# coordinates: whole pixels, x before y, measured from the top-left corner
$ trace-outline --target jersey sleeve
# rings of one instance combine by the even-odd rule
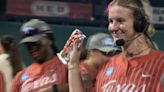
[[[49,69],[47,71],[51,70],[55,70],[57,79],[58,80],[54,83],[57,85],[61,84],[68,83],[68,69],[66,65],[65,65],[60,61],[59,60],[56,56],[54,59],[53,59],[49,62],[47,62],[49,63],[43,66],[46,67],[50,67],[45,69]]]
[[[164,69],[163,67],[162,71],[161,81],[162,87],[162,91],[164,92]],[[164,58],[163,59],[162,63],[163,61],[164,62]],[[163,66],[164,66],[164,64],[163,62]]]
[[[58,80],[57,78],[57,84],[56,82],[57,85],[53,87],[58,88],[56,89],[60,92],[68,92],[68,88],[69,90],[68,85],[68,70],[67,66],[62,63],[59,61],[58,61],[56,62],[54,67],[57,69],[54,69],[58,71],[56,71],[58,78],[57,76]]]
[[[23,71],[21,71],[17,73],[17,74],[13,79],[11,83],[11,90],[10,88],[11,92],[19,92],[20,91],[21,83],[22,85],[21,76],[23,73]]]
[[[164,67],[163,69],[164,65],[164,51],[163,54],[162,52],[163,56],[161,59],[162,65],[161,69],[162,73],[160,79],[160,84],[159,82],[160,86],[161,84],[162,92],[164,92]],[[159,87],[159,86],[158,85],[158,87]]]
[[[0,92],[5,92],[5,84],[4,77],[2,72],[0,72]]]
[[[57,74],[58,72],[58,76],[61,76],[57,78],[59,78],[58,83],[59,84],[68,83],[68,71],[67,66],[63,65],[65,64],[59,63],[58,64],[59,67],[57,68],[59,68]]]

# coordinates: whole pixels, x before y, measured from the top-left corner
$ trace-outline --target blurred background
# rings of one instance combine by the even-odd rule
[[[30,19],[34,18],[38,18],[43,20],[50,24],[54,32],[54,35],[56,39],[55,45],[56,44],[59,51],[61,50],[74,29],[77,28],[81,30],[87,37],[92,34],[98,32],[104,32],[108,33],[107,27],[108,23],[106,13],[106,8],[108,4],[112,0],[0,0],[0,36],[5,34],[9,34],[14,35],[18,42],[20,41],[19,31],[22,24],[22,23],[27,21]],[[164,51],[164,40],[163,42],[164,36],[164,2],[160,0],[149,0],[152,7],[152,22],[154,25],[156,30],[156,34],[152,37],[153,41],[155,41],[159,47],[160,49]],[[21,53],[23,57],[23,59],[26,65],[29,65],[31,62],[31,58],[24,47],[20,45]]]

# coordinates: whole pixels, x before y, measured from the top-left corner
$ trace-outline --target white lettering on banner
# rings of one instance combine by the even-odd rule
[[[102,87],[102,92],[113,92],[111,91],[118,92],[145,92],[146,86],[146,84],[142,84],[141,86],[137,87],[136,86],[134,83],[125,84],[127,83],[125,83],[121,85],[122,84],[116,84],[116,80],[112,80],[110,81],[104,85]]]
[[[152,16],[153,14],[152,21],[155,25],[156,24],[164,24],[164,8],[162,7],[153,7],[152,9],[153,11],[153,13]]]
[[[59,16],[57,17],[66,16],[69,14],[70,10],[69,6],[65,3],[63,2],[59,2],[45,1],[36,1],[32,4],[31,9],[33,13],[34,14],[40,16]]]
[[[34,80],[34,78],[32,78],[25,80],[25,81],[22,85],[21,92],[28,92],[35,89],[39,88],[45,85],[53,83],[57,81],[57,76],[58,75],[54,74],[51,76],[46,76],[41,78],[37,80]]]

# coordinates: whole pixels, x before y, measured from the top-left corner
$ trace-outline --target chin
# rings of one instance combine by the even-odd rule
[[[116,41],[120,39],[123,39],[121,38],[114,38],[114,41]]]
[[[43,62],[44,64],[44,60],[42,60],[39,58],[33,58],[34,62],[42,64]]]

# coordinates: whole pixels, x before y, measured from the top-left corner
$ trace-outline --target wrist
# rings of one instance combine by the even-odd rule
[[[79,65],[76,63],[68,63],[68,70],[70,70],[79,69]]]

